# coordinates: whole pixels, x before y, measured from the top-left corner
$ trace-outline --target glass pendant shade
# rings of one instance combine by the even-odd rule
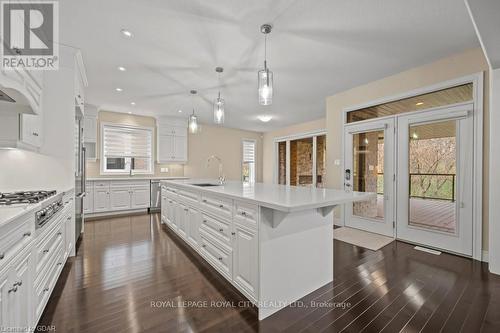
[[[215,99],[214,104],[214,123],[219,124],[223,124],[225,115],[224,108],[225,104],[224,99],[220,97],[219,93],[219,97]]]
[[[258,72],[258,85],[259,105],[271,105],[273,96],[273,72],[266,67]]]
[[[193,134],[194,134],[198,133],[199,127],[198,123],[197,116],[193,114],[189,116],[188,123],[189,132]]]

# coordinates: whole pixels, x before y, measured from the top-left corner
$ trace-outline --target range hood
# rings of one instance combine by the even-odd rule
[[[0,113],[9,113],[14,112],[21,113],[34,114],[36,113],[33,109],[28,99],[21,92],[16,89],[7,87],[0,85]]]

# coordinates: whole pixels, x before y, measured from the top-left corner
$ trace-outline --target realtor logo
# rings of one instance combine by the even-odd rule
[[[58,42],[58,1],[1,1],[1,31],[2,47],[1,60],[2,68],[6,69],[23,68],[30,70],[51,70],[58,69],[58,55],[59,51]]]

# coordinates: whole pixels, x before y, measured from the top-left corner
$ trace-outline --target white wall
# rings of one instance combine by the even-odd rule
[[[489,244],[489,268],[492,273],[500,274],[500,206],[498,203],[500,196],[500,172],[498,171],[500,166],[500,144],[492,144],[490,147],[490,170],[492,170],[489,181],[492,186],[490,186],[489,197],[492,204],[489,205],[489,219],[490,223]],[[490,133],[496,133],[500,125],[500,68],[490,71]],[[498,142],[498,138],[491,137],[491,142]]]

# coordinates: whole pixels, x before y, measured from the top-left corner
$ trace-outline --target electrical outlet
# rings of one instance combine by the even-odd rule
[[[169,170],[166,166],[165,168],[161,168],[161,172],[164,173],[168,173]]]

